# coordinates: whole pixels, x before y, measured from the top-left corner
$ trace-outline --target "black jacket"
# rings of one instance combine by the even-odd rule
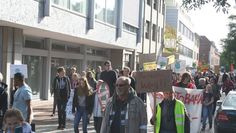
[[[0,82],[0,112],[1,110],[3,114],[1,115],[4,115],[8,107],[8,99],[7,86],[8,88],[7,84],[6,84],[2,82]]]

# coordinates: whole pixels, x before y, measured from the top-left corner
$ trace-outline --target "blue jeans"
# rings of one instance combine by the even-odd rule
[[[77,106],[77,110],[75,115],[74,124],[74,131],[75,133],[79,133],[78,127],[81,119],[82,117],[83,126],[82,124],[83,128],[83,133],[87,133],[87,121],[88,119],[87,114],[86,107],[79,106],[78,108]]]
[[[213,108],[213,104],[212,104],[208,106],[204,106],[203,104],[202,112],[203,114],[202,115],[203,119],[202,124],[204,129],[206,127],[206,123],[207,117],[209,122],[209,127],[212,127],[212,116],[213,118],[212,112]]]

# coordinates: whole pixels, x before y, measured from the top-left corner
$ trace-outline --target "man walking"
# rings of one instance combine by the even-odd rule
[[[173,90],[165,92],[164,93],[164,99],[160,104],[159,103],[155,109],[153,116],[151,120],[151,124],[155,125],[155,129],[156,133],[190,133],[190,121],[185,108],[184,104],[180,101],[176,99],[175,99]]]
[[[32,107],[31,103],[32,99],[32,93],[31,89],[25,82],[24,75],[21,73],[16,73],[14,76],[14,84],[15,88],[18,88],[14,95],[13,108],[20,110],[23,116],[25,121],[29,123],[31,123],[32,119]]]
[[[114,95],[109,99],[105,110],[105,115],[103,119],[101,129],[101,133],[146,133],[147,131],[147,119],[146,108],[142,100],[136,96],[133,90],[130,86],[131,81],[129,77],[127,77],[121,76],[123,77],[119,77],[116,83],[116,87]]]
[[[58,129],[64,130],[64,129],[66,126],[66,107],[68,99],[69,99],[71,86],[69,78],[66,76],[65,75],[65,69],[62,67],[57,68],[58,76],[54,79],[53,86],[54,97],[57,102],[58,116],[58,122],[59,124]]]
[[[101,73],[100,78],[102,80],[108,84],[110,93],[110,96],[112,96],[114,92],[115,88],[115,84],[117,79],[117,75],[115,71],[113,71],[111,66],[111,62],[108,60],[109,61],[105,61],[104,64],[104,68],[105,70]]]

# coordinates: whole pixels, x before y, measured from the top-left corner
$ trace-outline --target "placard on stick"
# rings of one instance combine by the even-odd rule
[[[167,91],[172,90],[172,70],[159,70],[157,71],[149,71],[137,72],[136,75],[136,91],[140,93],[143,92],[152,92]]]

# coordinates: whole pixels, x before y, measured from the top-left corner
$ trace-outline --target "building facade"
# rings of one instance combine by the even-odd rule
[[[194,63],[195,65],[197,63],[198,53],[198,47],[195,42],[195,37],[194,26],[192,22],[190,17],[189,17],[184,9],[182,9],[180,1],[172,0],[166,0],[166,25],[173,27],[176,30],[177,34],[178,43],[177,46],[177,54],[176,59],[185,60],[186,62],[186,67],[194,67]]]
[[[219,66],[220,64],[220,53],[218,51],[217,47],[216,47],[214,42],[209,40],[206,36],[200,36],[200,45],[199,52],[200,56],[199,57],[199,62],[204,65],[205,64],[209,65],[210,70],[211,69],[214,69],[215,66]]]
[[[143,35],[142,46],[138,48],[138,52],[140,53],[140,65],[142,65],[142,63],[149,62],[156,62],[159,56],[161,56],[162,51],[162,47],[164,39],[164,35],[165,17],[165,0],[147,0],[145,1],[144,12],[143,28],[144,30]]]
[[[127,1],[123,0],[16,0],[18,1],[0,0],[0,71],[3,73],[6,83],[11,84],[10,73],[10,64],[27,64],[28,74],[27,82],[31,87],[35,98],[48,99],[48,94],[51,87],[51,81],[56,76],[56,67],[63,66],[67,69],[75,65],[79,73],[88,68],[95,68],[99,65],[103,65],[104,60],[111,60],[113,68],[121,68],[125,65],[135,69],[137,61],[137,47],[141,45],[143,14],[143,0],[131,0]],[[132,5],[132,10],[129,9]]]

